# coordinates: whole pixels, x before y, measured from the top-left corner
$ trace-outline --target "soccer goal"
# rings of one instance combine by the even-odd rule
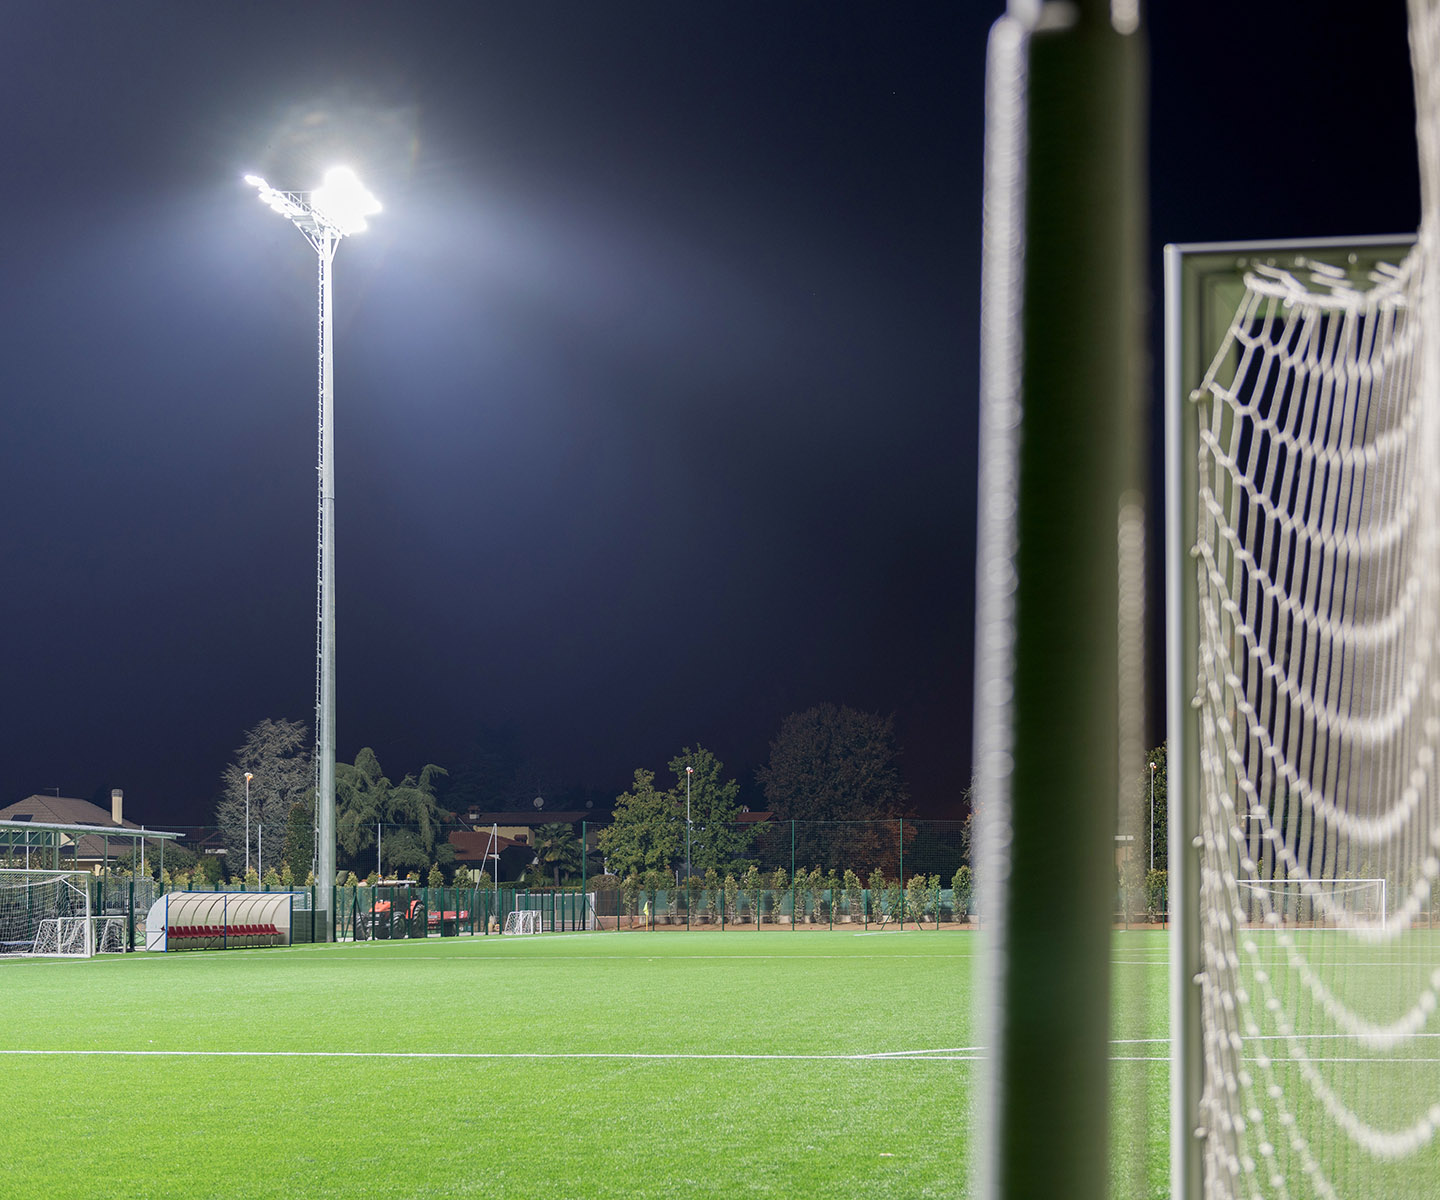
[[[95,952],[95,934],[90,911],[89,874],[85,872],[12,869],[0,869],[0,956],[87,957]]]
[[[541,932],[541,912],[537,910],[519,910],[507,914],[502,932],[504,934],[537,934]]]
[[[1385,929],[1387,922],[1386,900],[1388,880],[1384,879],[1281,879],[1239,878],[1236,887],[1237,913],[1247,927],[1291,926],[1296,928]]]
[[[1440,336],[1435,228],[1420,236],[1171,247],[1166,250],[1170,894],[1172,898],[1172,1193],[1179,1198],[1421,1196],[1440,1170],[1440,1062],[1430,1048],[1440,975],[1434,924],[1440,835]]]

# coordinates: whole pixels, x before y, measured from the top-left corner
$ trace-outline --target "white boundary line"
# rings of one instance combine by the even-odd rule
[[[643,1061],[908,1062],[969,1062],[985,1060],[982,1046],[845,1054],[654,1052],[447,1052],[300,1050],[77,1049],[0,1049],[0,1057],[233,1058],[429,1060]],[[1434,1064],[1440,1059],[1430,1057],[1381,1058],[1311,1056],[1310,1062],[1383,1065],[1400,1064]],[[1112,1062],[1169,1063],[1169,1055],[1118,1055],[1109,1056]],[[1119,1039],[1112,1046],[1163,1044],[1167,1039]],[[1320,1039],[1336,1035],[1308,1035]]]
[[[918,1053],[901,1057],[867,1054],[837,1055],[833,1054],[609,1052],[453,1052],[225,1050],[59,1049],[0,1049],[0,1056],[23,1057],[194,1057],[217,1058],[307,1058],[418,1060],[608,1060],[795,1061],[846,1062],[877,1061],[969,1061],[982,1057],[977,1054],[957,1056]]]

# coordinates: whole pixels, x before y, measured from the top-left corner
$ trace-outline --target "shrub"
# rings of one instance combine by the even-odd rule
[[[727,873],[723,885],[725,899],[727,919],[732,922],[738,920],[738,907],[739,885],[734,875]]]
[[[806,890],[808,894],[811,920],[817,922],[824,920],[823,910],[825,885],[825,873],[817,866],[809,870],[806,882]]]
[[[1168,877],[1166,870],[1156,869],[1149,871],[1145,878],[1145,896],[1147,920],[1154,923],[1166,920],[1168,915],[1167,891]]]
[[[757,866],[752,864],[745,869],[740,881],[740,886],[757,914],[760,908],[761,874]]]
[[[912,875],[904,891],[904,901],[908,916],[918,924],[922,922],[926,914],[929,888],[927,876],[921,871]]]
[[[972,868],[967,864],[962,864],[955,873],[952,880],[953,897],[952,904],[955,919],[962,922],[968,919],[973,904],[974,884]]]
[[[432,864],[427,877],[427,887],[434,889],[444,888],[444,876],[438,864]]]
[[[772,893],[772,921],[778,921],[782,913],[785,895],[789,889],[790,885],[789,875],[783,867],[777,867],[769,876],[765,883],[767,887]]]
[[[887,882],[883,871],[879,866],[872,870],[868,882],[870,894],[871,916],[877,919],[886,912],[887,888]]]

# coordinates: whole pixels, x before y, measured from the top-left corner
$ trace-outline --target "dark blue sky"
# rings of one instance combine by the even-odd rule
[[[314,253],[239,180],[249,169],[301,189],[337,160],[353,164],[387,206],[370,231],[342,245],[336,268],[337,524],[340,755],[371,744],[394,775],[431,761],[455,767],[479,731],[504,728],[555,784],[622,790],[635,766],[661,767],[684,743],[704,743],[747,783],[786,713],[826,700],[892,713],[918,809],[948,816],[969,777],[982,86],[985,34],[999,3],[576,3],[13,5],[0,46],[0,337],[0,629],[0,804],[52,786],[77,796],[124,786],[129,813],[156,824],[205,820],[223,766],[246,728],[265,716],[311,720],[313,705],[315,378]],[[1153,247],[1167,241],[1413,230],[1418,210],[1402,4],[1262,12],[1237,1],[1152,12]]]

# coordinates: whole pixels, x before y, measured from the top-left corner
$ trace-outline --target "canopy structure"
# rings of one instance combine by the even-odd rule
[[[147,951],[243,948],[292,944],[293,914],[301,908],[303,917],[309,917],[310,892],[172,892],[158,898],[149,910],[145,923]]]
[[[133,853],[145,841],[159,841],[159,869],[164,869],[164,843],[182,838],[184,834],[117,825],[68,824],[30,821],[0,820],[0,866],[7,862],[21,868],[58,870],[75,865],[76,857],[96,857],[108,862],[110,842],[129,843]]]

